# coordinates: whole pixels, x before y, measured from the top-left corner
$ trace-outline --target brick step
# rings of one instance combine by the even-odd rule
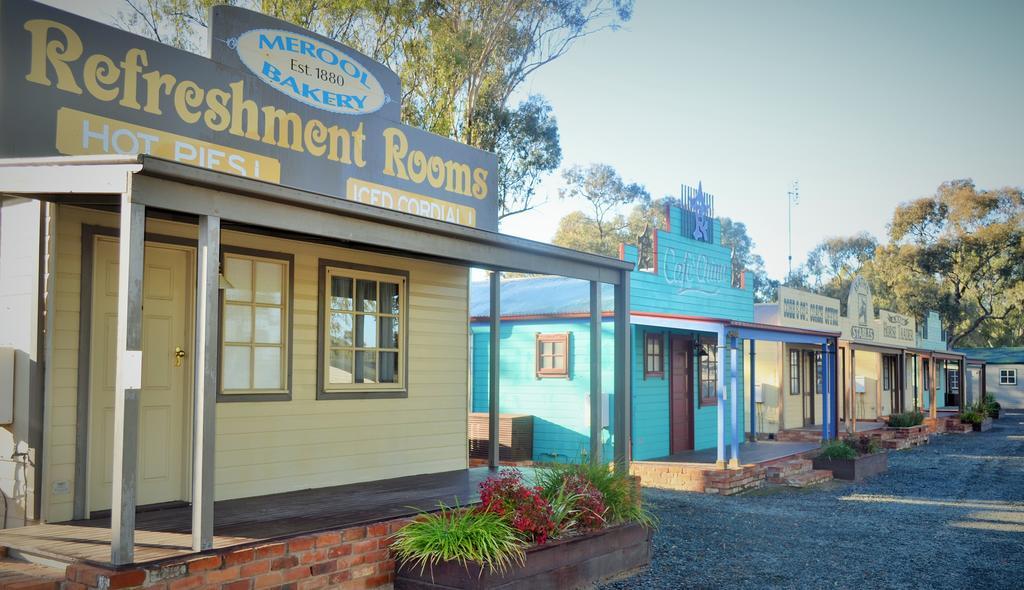
[[[65,573],[62,569],[26,562],[3,556],[0,560],[0,590],[60,590],[61,585],[65,578]]]
[[[813,470],[812,470],[787,477],[784,482],[784,485],[791,487],[803,488],[824,483],[833,479],[833,475],[831,471],[827,470]]]
[[[769,483],[782,483],[788,477],[809,471],[812,467],[812,461],[805,459],[791,459],[769,464],[766,468],[767,476]]]

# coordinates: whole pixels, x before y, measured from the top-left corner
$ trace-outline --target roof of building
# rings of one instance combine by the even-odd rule
[[[1024,346],[1018,347],[971,348],[959,348],[955,351],[965,354],[968,358],[982,360],[989,364],[1024,364]]]
[[[502,317],[539,316],[573,314],[588,314],[590,309],[590,289],[588,281],[561,277],[544,277],[502,279],[500,308]],[[477,281],[470,284],[470,317],[485,317],[490,316],[489,281]],[[612,311],[614,307],[614,292],[612,284],[601,284],[602,311]]]

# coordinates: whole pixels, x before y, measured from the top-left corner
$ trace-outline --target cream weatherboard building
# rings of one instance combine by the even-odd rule
[[[500,316],[500,271],[548,273],[614,287],[613,382],[615,457],[626,462],[629,419],[628,263],[498,234],[494,156],[400,124],[397,75],[357,52],[282,22],[228,6],[214,10],[211,35],[234,42],[212,50],[213,60],[178,51],[33,2],[1,2],[0,57],[5,84],[0,91],[0,404],[0,454],[11,458],[0,471],[0,487],[7,500],[7,526],[32,525],[0,533],[0,545],[19,555],[124,568],[314,531],[381,524],[411,511],[469,498],[480,476],[468,468],[467,445],[469,382],[468,286],[471,266],[491,271],[495,326]],[[343,87],[318,87],[298,74],[331,63],[348,78]],[[371,571],[352,571],[372,587],[395,565],[374,545]],[[164,75],[166,94],[142,92],[143,66]],[[492,412],[490,466],[497,467],[497,412]],[[242,49],[261,43],[262,69]],[[274,67],[299,62],[289,84]],[[166,158],[119,151],[141,145]],[[489,394],[496,409],[501,381],[494,379]],[[495,342],[488,354],[496,367],[501,347]],[[301,83],[307,92],[298,98],[288,92]],[[238,136],[225,118],[240,118]]]
[[[929,339],[938,328],[938,316],[933,311],[926,319],[924,336],[914,318],[875,307],[870,285],[859,275],[851,282],[844,311],[840,300],[780,286],[776,303],[755,305],[755,317],[758,322],[794,328],[839,332],[837,375],[838,382],[837,419],[849,432],[874,427],[890,414],[914,410],[925,410],[936,420],[939,410],[957,410],[964,401],[959,394],[958,375],[963,373],[964,355],[948,350],[945,341]],[[761,433],[773,433],[817,423],[821,418],[814,402],[820,398],[820,361],[813,350],[779,346],[774,349],[758,349],[756,388],[760,389],[759,418],[764,421]]]

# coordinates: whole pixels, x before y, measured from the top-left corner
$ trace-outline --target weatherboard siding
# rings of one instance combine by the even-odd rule
[[[533,461],[541,462],[564,462],[577,460],[590,450],[590,337],[589,318],[519,321],[502,321],[500,331],[500,412],[534,415]],[[474,412],[487,412],[489,404],[489,383],[490,325],[475,321],[471,328],[473,340],[472,407]],[[536,378],[536,337],[537,333],[569,333],[569,378]],[[614,327],[610,318],[602,322],[602,393],[609,395],[614,391]],[[610,440],[606,434],[604,441],[606,459],[611,459]]]
[[[294,294],[292,326],[292,400],[283,401],[217,403],[215,498],[226,499],[458,469],[467,467],[468,268],[231,231],[223,231],[222,244],[294,254]],[[318,263],[320,258],[409,271],[408,399],[317,400]],[[48,495],[45,516],[49,522],[72,518],[79,312],[82,224],[118,227],[117,215],[61,206],[57,218],[53,379],[46,401],[49,421],[45,435],[45,455],[49,461],[43,488],[51,491],[57,481],[70,483],[67,493]],[[149,219],[147,232],[195,240],[196,228],[192,225]]]

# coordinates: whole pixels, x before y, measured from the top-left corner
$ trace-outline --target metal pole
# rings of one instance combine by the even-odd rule
[[[749,343],[750,347],[749,356],[749,368],[750,379],[749,388],[750,396],[749,409],[750,415],[749,419],[750,425],[750,440],[756,443],[757,439],[756,414],[756,377],[755,373],[756,365],[755,340],[750,338]]]
[[[717,388],[717,454],[716,467],[725,469],[726,463],[725,423],[725,399],[726,395],[725,378],[726,357],[725,353],[726,347],[724,330],[720,329],[717,336],[716,374]]]
[[[602,313],[601,304],[601,283],[591,280],[590,285],[590,426],[590,462],[595,465],[602,462],[602,446],[601,435],[602,431],[601,372]]]
[[[121,197],[120,223],[117,334],[113,447],[111,532],[111,562],[115,565],[130,564],[134,558],[134,531],[137,494],[137,471],[139,399],[142,377],[142,317],[144,261],[145,206],[132,203],[130,192]],[[153,359],[158,363],[171,361],[168,359]]]
[[[193,461],[192,549],[199,552],[213,547],[216,400],[219,348],[218,336],[220,217],[199,216],[199,236],[197,252],[197,275],[195,328],[193,424],[194,438]]]
[[[500,306],[500,293],[501,275],[500,271],[493,271],[490,276],[490,312],[489,373],[489,410],[488,419],[489,429],[488,434],[489,438],[488,461],[489,467],[493,469],[499,467],[500,463],[500,330],[501,319]]]
[[[829,371],[828,367],[829,363],[829,355],[827,341],[821,345],[822,351],[822,363],[821,367],[822,379],[822,440],[829,440],[829,430],[828,426],[829,422]]]
[[[730,467],[737,469],[740,467],[739,458],[739,431],[741,427],[738,417],[738,361],[737,340],[736,336],[731,336],[730,339],[730,396],[731,418],[730,422],[731,428],[731,457],[729,463]]]
[[[629,315],[630,311],[630,289],[631,271],[621,271],[619,284],[614,289],[615,356],[614,429],[614,451],[617,471],[628,473],[631,456],[631,440],[630,436],[631,418],[631,374],[630,360],[631,340]]]

